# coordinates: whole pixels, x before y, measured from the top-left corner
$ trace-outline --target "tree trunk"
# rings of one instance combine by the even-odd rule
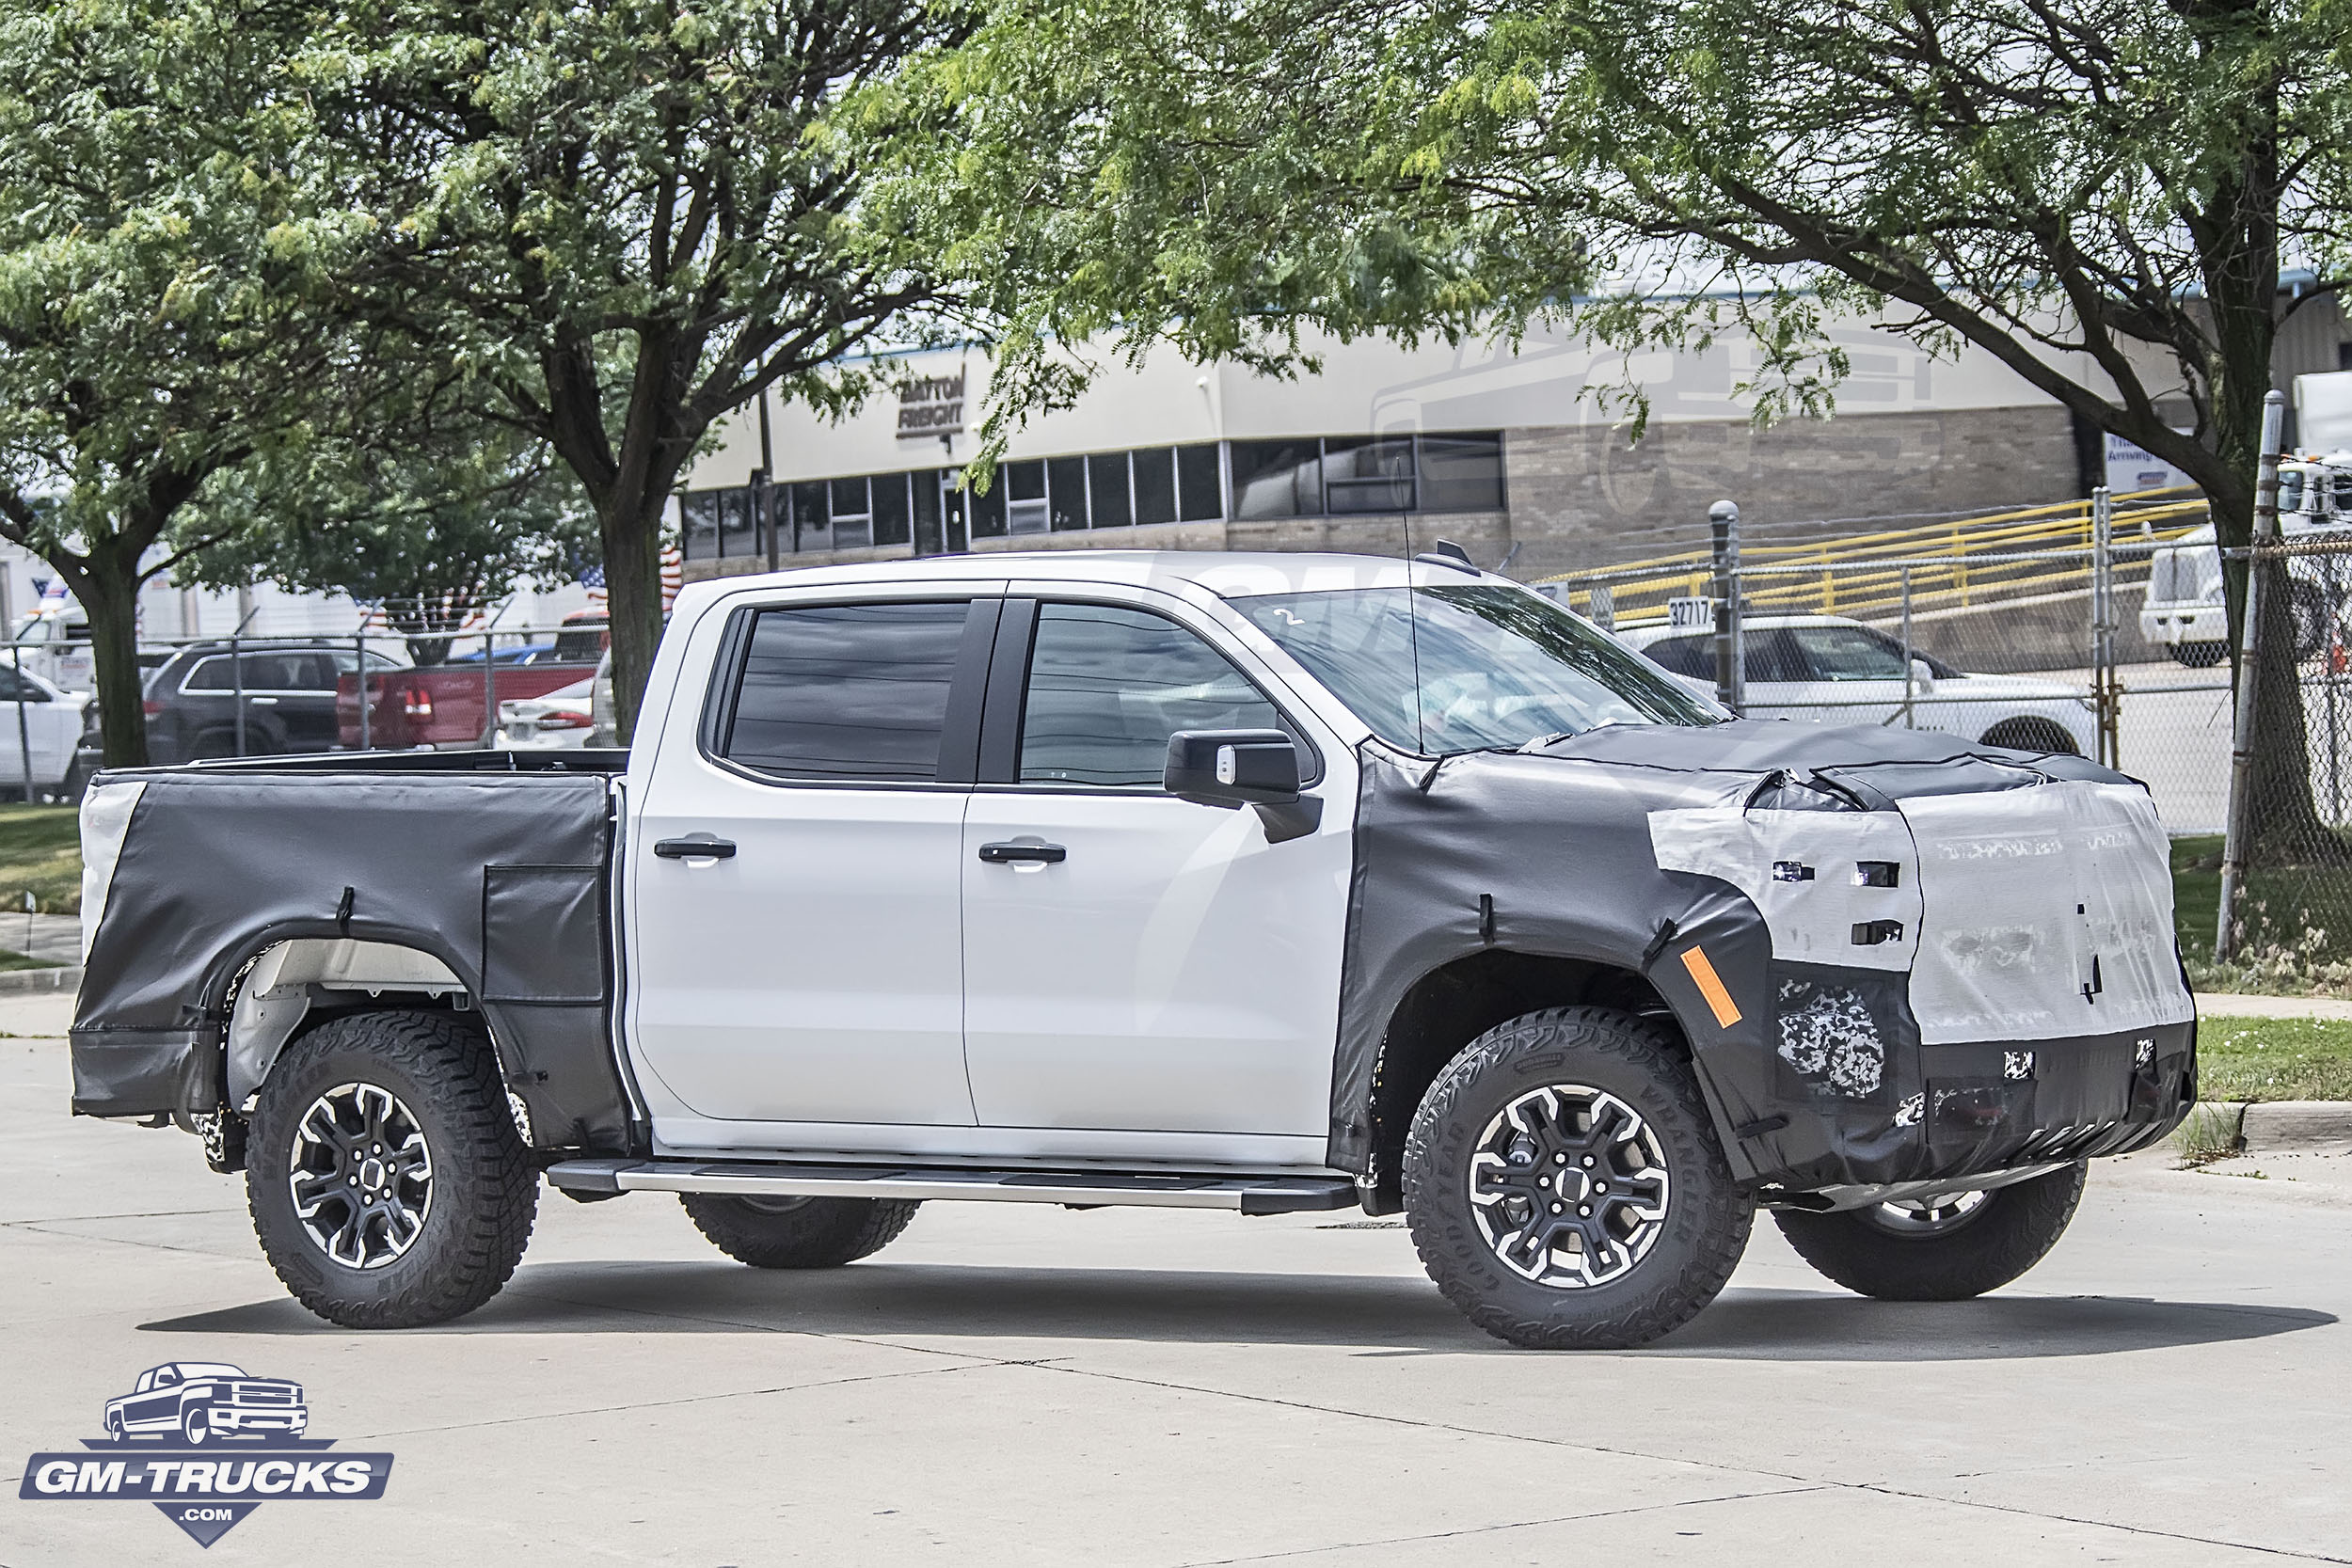
[[[86,557],[50,558],[87,616],[91,633],[95,689],[103,740],[103,761],[107,768],[144,767],[149,759],[145,723],[142,672],[136,659],[137,594],[142,581],[135,551],[126,560],[118,539],[107,539]]]
[[[630,744],[664,621],[660,572],[660,522],[667,499],[666,481],[660,489],[650,485],[634,493],[620,488],[609,493],[598,513],[607,594],[616,740],[623,746]]]

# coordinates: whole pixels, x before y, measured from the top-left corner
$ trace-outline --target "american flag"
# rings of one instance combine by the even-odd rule
[[[683,557],[679,546],[673,545],[664,548],[660,557],[660,575],[663,612],[667,614],[683,584]],[[584,567],[578,575],[578,581],[589,591],[588,595],[593,604],[603,605],[608,601],[604,570],[600,563]]]

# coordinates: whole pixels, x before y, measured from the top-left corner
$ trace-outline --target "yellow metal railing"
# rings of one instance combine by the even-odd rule
[[[1742,549],[1743,596],[1751,612],[1786,614],[1837,614],[1859,618],[1899,612],[1907,598],[1914,614],[2042,595],[2089,592],[2092,520],[2088,500],[2002,512],[1918,527],[1796,544],[1761,544]],[[1542,580],[1567,587],[1570,608],[1590,612],[1595,588],[1607,589],[1616,625],[1637,625],[1665,617],[1669,599],[1709,595],[1712,568],[1707,550],[1692,550],[1585,573],[1567,573]],[[2144,580],[2152,545],[2176,539],[2206,521],[2206,501],[2195,493],[2170,489],[2115,497],[2113,578],[2119,587]]]

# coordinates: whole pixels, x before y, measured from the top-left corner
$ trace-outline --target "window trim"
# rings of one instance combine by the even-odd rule
[[[1176,799],[1161,787],[1021,780],[1018,776],[1023,721],[1036,632],[1046,605],[1091,605],[1154,616],[1199,639],[1272,706],[1300,750],[1301,792],[1319,786],[1327,777],[1323,755],[1311,726],[1299,721],[1292,705],[1275,695],[1213,631],[1161,608],[1118,597],[1088,595],[1082,583],[1071,585],[1077,592],[1017,593],[1006,598],[988,676],[976,789],[994,793],[1089,796],[1132,799]]]
[[[696,749],[703,762],[747,782],[782,789],[969,791],[975,784],[990,654],[995,642],[1003,594],[983,590],[890,595],[848,595],[747,602],[729,609],[696,725]],[[764,770],[725,755],[757,617],[764,612],[903,604],[956,604],[966,606],[966,619],[949,681],[946,713],[942,728],[938,776],[930,780],[800,777]]]

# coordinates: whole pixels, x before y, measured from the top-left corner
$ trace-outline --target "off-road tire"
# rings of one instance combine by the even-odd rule
[[[1578,1006],[1532,1013],[1497,1026],[1462,1050],[1425,1094],[1408,1133],[1403,1171],[1408,1226],[1423,1265],[1443,1294],[1480,1328],[1512,1345],[1531,1349],[1613,1349],[1644,1345],[1690,1321],[1719,1294],[1742,1254],[1753,1218],[1753,1202],[1736,1187],[1690,1069],[1662,1032],[1629,1013]],[[1669,1180],[1664,1217],[1655,1241],[1627,1273],[1608,1282],[1565,1288],[1538,1282],[1505,1267],[1477,1220],[1469,1190],[1472,1157],[1494,1119],[1521,1097],[1549,1085],[1579,1085],[1613,1096],[1638,1115],[1657,1138]]]
[[[264,1080],[251,1121],[247,1170],[248,1204],[263,1252],[287,1288],[310,1312],[349,1328],[412,1328],[454,1319],[485,1304],[503,1287],[525,1251],[535,1214],[537,1178],[501,1085],[493,1046],[479,1024],[449,1013],[382,1011],[331,1020],[286,1049]],[[378,1267],[356,1268],[330,1259],[298,1218],[288,1180],[297,1125],[320,1095],[348,1083],[387,1090],[414,1115],[432,1162],[433,1196],[421,1229],[405,1252]]]
[[[1798,1254],[1830,1280],[1858,1293],[1884,1300],[1949,1301],[1972,1298],[2015,1280],[2042,1259],[2063,1233],[2076,1210],[2088,1174],[2084,1163],[1986,1194],[1982,1205],[1945,1230],[1906,1235],[1874,1220],[1872,1211],[1822,1213],[1788,1210],[1775,1212],[1776,1224]]]
[[[761,1199],[712,1194],[681,1194],[680,1202],[698,1230],[723,1254],[748,1265],[768,1269],[823,1269],[842,1266],[876,1253],[902,1233],[920,1207],[920,1201],[842,1197],[811,1197],[794,1200]]]

